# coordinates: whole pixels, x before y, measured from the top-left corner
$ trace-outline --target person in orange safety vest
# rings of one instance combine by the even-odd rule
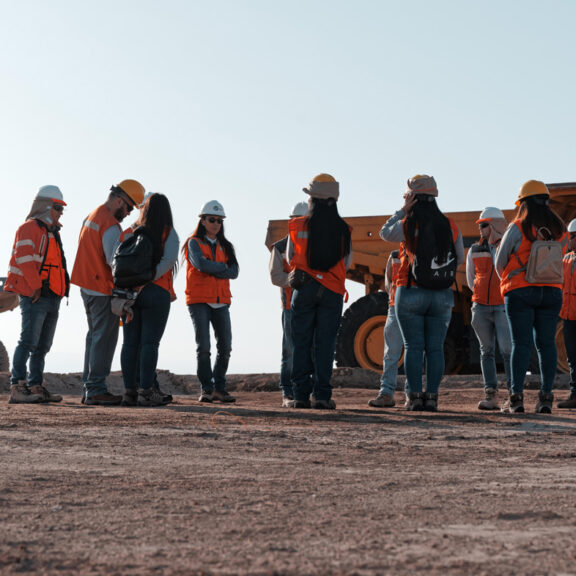
[[[58,320],[61,299],[69,294],[69,280],[64,253],[59,231],[61,227],[59,220],[66,204],[58,186],[48,185],[39,189],[25,223],[18,228],[9,265],[9,270],[4,289],[18,294],[22,320],[20,337],[14,353],[10,381],[10,403],[61,402],[62,396],[49,392],[43,382],[45,358],[52,345]],[[28,376],[26,369],[29,361]]]
[[[212,402],[216,400],[224,403],[235,402],[236,398],[226,390],[226,378],[232,346],[232,335],[229,308],[231,303],[230,280],[238,277],[239,269],[234,247],[224,234],[223,220],[226,216],[222,204],[215,199],[206,203],[200,211],[198,224],[193,234],[188,238],[183,247],[186,263],[186,302],[194,327],[196,343],[197,367],[197,374],[201,387],[200,402]],[[210,325],[213,328],[216,340],[217,353],[214,365],[211,364]]]
[[[120,224],[132,211],[135,207],[139,208],[144,199],[145,189],[138,181],[127,179],[112,187],[105,203],[94,210],[84,221],[80,234],[78,247],[70,282],[80,287],[88,322],[88,329],[83,374],[82,378],[84,387],[82,401],[88,405],[119,405],[123,396],[111,394],[108,390],[106,380],[110,372],[119,332],[119,317],[112,312],[112,293],[114,286],[111,268],[115,251],[122,238],[122,229]]]
[[[389,256],[385,271],[385,290],[388,294],[388,309],[384,329],[384,345],[383,368],[380,380],[380,389],[377,396],[369,400],[368,405],[372,407],[386,408],[395,407],[394,393],[397,387],[398,369],[398,364],[402,356],[403,348],[402,334],[396,317],[395,306],[395,299],[396,285],[401,263],[400,250],[393,250]]]
[[[536,413],[548,414],[552,412],[554,383],[557,369],[556,331],[563,298],[562,293],[562,279],[558,277],[548,281],[534,281],[527,274],[532,249],[537,239],[542,237],[560,244],[560,253],[565,253],[569,239],[565,223],[549,205],[550,193],[544,182],[531,179],[522,185],[516,203],[519,208],[515,219],[508,227],[501,241],[495,256],[495,268],[501,279],[501,290],[510,327],[512,343],[511,362],[511,385],[509,398],[502,408],[504,413],[524,413],[524,384],[534,343],[538,354],[541,376],[540,391],[535,409]]]
[[[557,403],[557,408],[564,409],[576,408],[576,218],[568,224],[568,232],[570,236],[567,253],[565,255],[563,261],[563,302],[560,316],[563,320],[563,332],[566,351],[569,368],[570,382],[570,393],[568,398]]]
[[[173,278],[177,265],[179,245],[178,236],[173,226],[172,210],[168,199],[164,194],[154,193],[147,198],[142,207],[140,217],[132,231],[133,235],[146,235],[153,249],[153,263],[155,275],[152,280],[139,288],[131,309],[132,317],[130,321],[123,322],[123,342],[121,356],[122,373],[125,390],[122,405],[127,406],[164,406],[172,400],[158,388],[156,374],[159,346],[168,320],[171,304],[175,297],[173,286]]]
[[[292,365],[293,408],[335,409],[336,405],[332,397],[331,381],[337,333],[340,324],[344,298],[346,294],[345,281],[347,267],[351,264],[352,252],[351,229],[338,213],[339,184],[331,174],[322,173],[316,176],[303,191],[309,195],[309,215],[292,219],[289,223],[289,239],[287,249],[287,259],[292,269],[290,284],[294,290],[292,296],[292,330],[294,347]]]
[[[495,410],[500,408],[496,398],[498,387],[497,370],[495,356],[497,342],[503,362],[507,388],[510,388],[510,365],[511,343],[510,331],[500,288],[500,279],[494,267],[493,259],[507,225],[503,211],[494,207],[487,207],[482,212],[476,222],[479,226],[480,240],[472,245],[468,251],[466,263],[466,275],[468,287],[472,290],[472,318],[471,323],[480,346],[480,361],[484,384],[484,399],[478,403],[478,410]]]
[[[269,266],[270,277],[272,284],[281,288],[282,318],[283,335],[282,340],[282,350],[280,374],[280,388],[282,392],[282,407],[289,407],[293,397],[291,378],[293,347],[291,325],[291,305],[292,289],[288,283],[290,268],[286,260],[287,235],[272,245]],[[290,214],[290,218],[306,216],[308,212],[308,204],[302,201],[294,205]]]

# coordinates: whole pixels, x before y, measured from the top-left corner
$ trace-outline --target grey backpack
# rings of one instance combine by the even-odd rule
[[[526,265],[525,281],[529,283],[540,284],[563,284],[563,248],[562,243],[552,239],[552,235],[547,228],[543,227],[537,230],[537,238],[532,244],[529,258]],[[544,239],[547,236],[548,240]]]

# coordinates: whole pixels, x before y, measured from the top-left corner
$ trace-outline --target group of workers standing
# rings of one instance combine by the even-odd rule
[[[551,413],[554,397],[552,392],[557,362],[555,335],[559,316],[563,320],[565,341],[570,372],[570,396],[557,404],[557,408],[576,408],[576,219],[567,226],[549,206],[549,190],[543,182],[532,180],[522,186],[516,202],[518,209],[515,220],[508,224],[502,211],[491,206],[484,209],[477,220],[480,238],[469,250],[466,260],[467,283],[472,291],[472,325],[480,344],[481,366],[484,382],[484,397],[478,404],[479,410],[501,410],[510,413],[524,412],[524,383],[534,343],[537,351],[541,376],[541,387],[535,409],[536,413]],[[456,268],[465,261],[462,235],[454,221],[443,214],[437,204],[438,189],[433,176],[417,175],[408,180],[402,208],[393,214],[379,231],[382,240],[401,244],[400,248],[391,252],[385,271],[385,286],[389,299],[388,315],[384,329],[385,343],[380,390],[378,396],[368,401],[370,406],[380,408],[394,407],[399,361],[404,348],[405,388],[405,409],[412,411],[437,411],[439,387],[444,373],[444,343],[450,322],[454,298],[452,287]],[[284,406],[306,407],[302,398],[296,395],[295,383],[298,342],[293,332],[298,325],[293,316],[301,296],[289,286],[289,273],[300,265],[291,261],[289,243],[298,225],[292,223],[306,221],[306,205],[297,204],[291,214],[290,235],[273,245],[270,263],[271,281],[283,289],[283,320],[284,332],[281,379]],[[529,267],[532,249],[543,235],[558,249],[560,274],[543,281],[530,277]],[[508,395],[501,407],[497,401],[498,381],[496,362],[496,342],[503,360]],[[318,372],[310,375],[313,389],[317,386]],[[327,285],[321,274],[312,274],[319,283]],[[314,339],[322,333],[311,331]],[[426,390],[422,384],[426,374]],[[312,340],[317,352],[318,343]]]
[[[66,205],[59,187],[41,186],[25,222],[17,231],[4,290],[18,293],[23,324],[12,362],[10,401],[14,403],[60,402],[62,397],[47,390],[43,380],[45,359],[54,338],[61,299],[69,294],[70,282],[80,287],[88,323],[83,374],[83,403],[89,405],[164,406],[173,398],[160,390],[156,376],[158,350],[175,296],[173,280],[178,267],[179,239],[174,228],[170,203],[163,194],[148,193],[137,180],[125,180],[112,187],[106,201],[84,219],[72,273],[68,274],[60,233],[60,219]],[[541,387],[535,412],[551,414],[557,359],[555,335],[558,318],[562,316],[570,374],[570,397],[557,405],[561,408],[576,408],[576,276],[575,271],[576,219],[567,226],[549,206],[549,191],[544,183],[530,180],[521,187],[516,218],[509,226],[499,208],[487,207],[478,220],[480,240],[470,248],[466,261],[466,277],[473,294],[472,325],[479,340],[486,395],[477,406],[482,410],[497,409],[496,341],[503,359],[508,395],[502,411],[524,412],[524,383],[534,341],[540,363]],[[402,208],[390,217],[379,233],[383,240],[401,244],[391,253],[386,269],[386,287],[389,299],[381,390],[370,406],[393,407],[399,358],[404,347],[406,410],[438,411],[438,390],[444,373],[444,344],[454,303],[452,287],[457,267],[465,261],[463,239],[456,223],[441,212],[437,204],[438,189],[433,176],[417,175],[408,180]],[[280,381],[283,407],[334,409],[331,380],[336,341],[344,301],[346,272],[352,261],[351,229],[338,213],[339,183],[330,174],[318,174],[304,190],[309,202],[298,202],[290,214],[289,235],[272,246],[270,264],[271,281],[282,288],[284,330]],[[213,199],[202,206],[196,228],[181,249],[186,265],[186,301],[195,331],[198,376],[201,387],[200,402],[235,402],[225,387],[232,340],[229,307],[231,302],[230,281],[238,276],[239,268],[234,247],[224,234],[225,211],[221,203]],[[152,244],[153,279],[135,289],[130,297],[116,290],[112,271],[119,246],[131,236],[146,235]],[[531,276],[532,253],[544,233],[559,255],[563,278]],[[114,395],[106,387],[119,334],[121,316],[124,336],[121,354],[124,395]],[[120,225],[136,207],[141,211],[137,221],[124,231]],[[211,327],[216,339],[216,360],[211,363]]]
[[[22,320],[20,337],[14,353],[10,381],[10,403],[60,402],[62,397],[49,391],[43,381],[45,358],[52,345],[62,298],[68,295],[71,283],[80,287],[88,324],[82,380],[83,384],[82,402],[88,405],[160,406],[172,402],[172,397],[160,390],[156,376],[159,345],[168,320],[171,303],[176,297],[173,286],[173,278],[178,266],[179,238],[174,228],[171,207],[166,196],[156,193],[147,194],[139,181],[129,179],[111,187],[106,201],[87,216],[82,225],[74,264],[70,278],[59,233],[61,217],[66,205],[61,191],[57,186],[47,185],[39,189],[25,223],[17,229],[4,290],[18,294]],[[226,374],[231,348],[231,329],[228,309],[231,300],[229,280],[238,276],[238,265],[233,246],[225,237],[223,224],[225,213],[222,205],[216,200],[205,203],[200,212],[197,227],[182,249],[186,262],[186,302],[194,327],[197,346],[198,374],[202,389],[200,402],[232,402],[236,399],[226,391]],[[142,286],[134,286],[133,298],[124,298],[115,288],[112,270],[118,247],[132,235],[147,235],[152,247],[151,264],[155,272],[152,280]],[[114,395],[109,390],[107,384],[118,339],[121,317],[124,335],[121,356],[124,395]],[[217,345],[216,361],[213,370],[210,361],[210,324],[214,329]],[[137,221],[124,231],[120,225],[135,209],[141,210]]]

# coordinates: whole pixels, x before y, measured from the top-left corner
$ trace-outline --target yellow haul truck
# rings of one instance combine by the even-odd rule
[[[384,288],[384,276],[388,255],[399,245],[380,240],[379,230],[389,217],[384,215],[344,218],[353,228],[352,234],[354,262],[346,278],[364,285],[366,294],[350,305],[343,314],[336,347],[336,362],[338,367],[360,367],[377,371],[382,371],[384,339],[384,329],[388,308],[388,298]],[[471,292],[466,283],[464,264],[459,267],[454,287],[455,303],[445,345],[446,373],[480,373],[478,342],[471,326]],[[567,223],[576,217],[576,183],[548,184],[551,197],[550,205]],[[476,221],[484,205],[474,211],[445,213],[454,220],[461,230],[466,251],[480,238]],[[288,233],[288,220],[270,220],[265,245],[270,249],[271,245]],[[558,370],[566,373],[568,369],[560,321],[557,332]],[[503,210],[508,222],[514,218],[515,209]],[[533,355],[531,371],[538,371],[537,357]]]

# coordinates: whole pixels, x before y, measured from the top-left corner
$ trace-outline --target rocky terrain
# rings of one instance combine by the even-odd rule
[[[368,575],[379,574],[575,574],[576,412],[555,410],[551,416],[532,414],[537,394],[533,378],[526,393],[526,415],[477,412],[476,404],[482,393],[478,377],[447,377],[442,387],[439,413],[411,413],[404,411],[399,390],[395,409],[379,410],[366,406],[378,387],[378,374],[342,368],[334,376],[336,411],[282,410],[275,375],[239,375],[229,378],[239,401],[234,405],[198,404],[196,378],[160,372],[161,386],[176,395],[174,404],[160,409],[82,406],[79,374],[47,375],[48,388],[65,396],[61,405],[8,405],[8,374],[0,376],[0,574],[63,574],[271,575],[296,574]],[[121,389],[119,374],[111,376],[111,389]],[[557,384],[566,388],[565,376]]]

